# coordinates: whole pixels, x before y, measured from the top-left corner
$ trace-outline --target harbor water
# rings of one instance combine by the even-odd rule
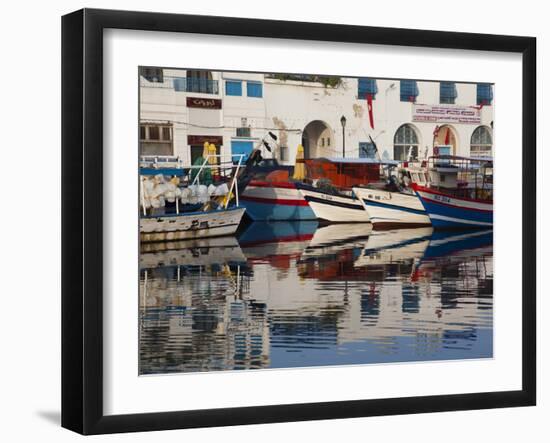
[[[141,375],[192,372],[388,363],[399,362],[491,358],[493,354],[493,236],[492,230],[436,232],[430,228],[372,231],[369,223],[321,226],[313,222],[251,223],[234,236],[141,245],[139,307],[139,371]]]

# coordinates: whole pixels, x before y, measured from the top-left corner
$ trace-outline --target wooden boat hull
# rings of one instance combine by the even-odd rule
[[[182,240],[230,235],[235,233],[245,212],[245,208],[240,207],[230,208],[230,209],[167,215],[142,217],[140,220],[140,240],[144,242],[167,241]]]
[[[302,194],[293,183],[281,182],[267,182],[253,181],[249,183],[240,197],[240,204],[246,208],[247,214],[253,221],[289,221],[316,220],[316,216]]]
[[[413,228],[414,227],[425,227],[431,225],[430,219],[418,197],[413,194],[408,194],[368,188],[352,188],[355,194],[363,204],[369,215],[375,229],[387,228],[389,229],[403,227]]]
[[[476,200],[454,197],[426,187],[416,186],[416,191],[419,198],[429,216],[434,228],[446,229],[451,228],[468,228],[491,227],[493,224],[493,206],[491,202],[484,202]]]
[[[317,218],[323,221],[333,223],[367,223],[371,221],[368,213],[359,199],[351,196],[330,194],[309,186],[298,186],[302,194]]]

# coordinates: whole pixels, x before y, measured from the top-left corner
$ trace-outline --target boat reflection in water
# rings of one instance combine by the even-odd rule
[[[429,228],[371,232],[369,224],[318,226],[315,221],[253,223],[238,237],[213,238],[173,244],[156,252],[150,244],[142,251],[140,278],[140,374],[150,374],[243,369],[278,368],[492,357],[493,274],[492,231],[434,232]]]

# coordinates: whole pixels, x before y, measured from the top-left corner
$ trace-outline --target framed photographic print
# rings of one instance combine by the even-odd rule
[[[536,395],[535,315],[536,297],[535,38],[231,18],[85,9],[62,17],[63,163],[62,426],[84,434],[93,434],[535,405]]]

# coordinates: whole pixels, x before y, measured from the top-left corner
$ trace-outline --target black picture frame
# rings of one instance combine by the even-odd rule
[[[158,13],[83,9],[62,17],[62,426],[82,434],[95,434],[310,420],[524,406],[535,405],[536,401],[536,38],[525,37],[386,28]],[[517,391],[493,392],[299,404],[291,404],[107,416],[103,412],[103,295],[103,199],[103,122],[103,31],[109,28],[308,40],[508,52],[522,54],[522,122],[523,196],[522,219],[522,389]]]

